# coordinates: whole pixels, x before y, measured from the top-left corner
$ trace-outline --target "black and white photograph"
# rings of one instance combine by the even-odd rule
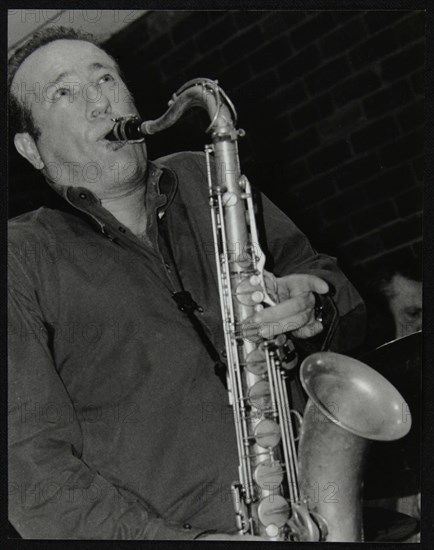
[[[171,9],[54,9],[9,9],[7,14],[8,214],[7,288],[8,378],[8,539],[268,542],[423,543],[431,539],[422,524],[430,513],[422,487],[422,379],[424,368],[422,327],[425,179],[424,165],[427,16],[425,9],[389,8]]]

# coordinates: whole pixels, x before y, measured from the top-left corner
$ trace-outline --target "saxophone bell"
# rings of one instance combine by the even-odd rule
[[[411,420],[406,417],[407,405],[404,399],[392,384],[379,373],[364,363],[346,356],[330,352],[317,352],[304,359],[300,369],[300,380],[309,398],[305,409],[298,451],[300,470],[300,488],[302,499],[309,502],[309,509],[325,521],[328,529],[327,542],[363,541],[362,507],[363,468],[370,440],[391,441],[404,437],[411,429]]]

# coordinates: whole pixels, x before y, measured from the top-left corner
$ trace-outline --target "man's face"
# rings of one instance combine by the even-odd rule
[[[108,141],[103,138],[113,126],[112,118],[138,113],[134,103],[111,58],[102,50],[89,42],[76,40],[57,40],[38,49],[25,60],[16,73],[12,88],[16,96],[30,107],[36,125],[42,132],[35,145],[44,164],[43,172],[55,183],[66,186],[85,186],[102,198],[111,197],[134,184],[142,177],[146,169],[146,149],[144,144],[123,144]]]
[[[392,279],[390,284],[389,299],[389,305],[395,321],[396,333],[397,339],[422,329],[422,283],[406,278],[399,274],[395,274]]]

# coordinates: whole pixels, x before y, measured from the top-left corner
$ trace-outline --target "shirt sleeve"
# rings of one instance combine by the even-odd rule
[[[204,532],[190,526],[166,521],[159,517],[137,496],[113,484],[91,468],[82,460],[83,442],[80,422],[76,417],[71,399],[57,371],[50,349],[50,334],[46,327],[39,307],[37,295],[25,269],[12,254],[9,258],[8,318],[9,332],[8,352],[9,358],[8,442],[9,446],[9,515],[11,523],[23,538],[54,539],[153,539],[192,540]]]
[[[260,233],[265,235],[265,240],[261,245],[269,263],[265,265],[278,277],[295,273],[313,274],[325,280],[331,287],[334,301],[339,311],[339,322],[330,345],[331,350],[344,352],[358,348],[363,342],[366,329],[366,314],[364,302],[357,291],[338,266],[336,258],[316,252],[307,238],[293,222],[262,193],[259,200],[258,219]]]

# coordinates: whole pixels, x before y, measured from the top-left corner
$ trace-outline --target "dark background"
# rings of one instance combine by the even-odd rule
[[[318,249],[336,255],[344,269],[355,277],[358,272],[398,258],[410,261],[422,251],[422,230],[425,13],[421,11],[362,11],[152,11],[111,39],[105,46],[119,60],[143,118],[156,118],[162,114],[172,93],[189,79],[201,76],[217,79],[237,107],[240,125],[248,134],[240,143],[241,166],[253,184],[263,191],[305,231]],[[12,145],[9,152],[9,217],[44,205],[46,186],[41,176],[17,154]],[[147,140],[151,159],[179,150],[202,150],[208,139],[203,133],[208,121],[203,114],[190,114],[171,129]]]
[[[316,248],[337,256],[344,269],[354,271],[398,258],[411,261],[422,249],[422,224],[425,16],[423,11],[371,11],[152,11],[110,39],[106,46],[119,61],[144,119],[157,118],[164,112],[171,95],[189,79],[202,76],[217,79],[238,109],[238,125],[248,133],[240,142],[241,167],[253,184],[263,191],[307,233]],[[167,131],[148,139],[150,159],[179,150],[201,150],[210,139],[204,133],[208,120],[204,113],[192,112]],[[10,156],[10,217],[44,203],[44,181],[12,150]]]

